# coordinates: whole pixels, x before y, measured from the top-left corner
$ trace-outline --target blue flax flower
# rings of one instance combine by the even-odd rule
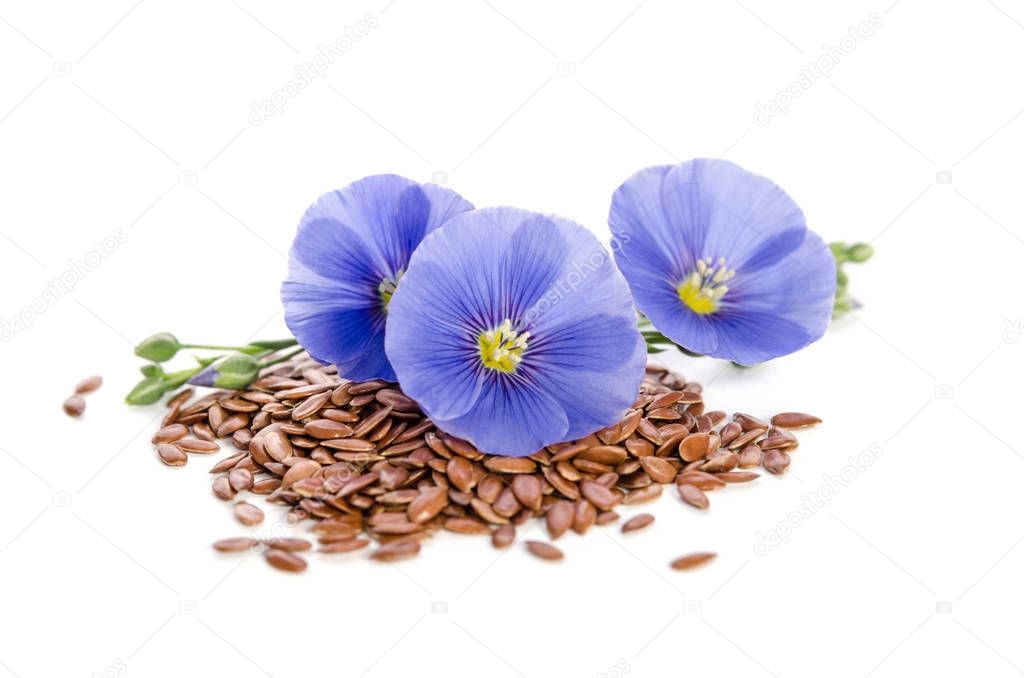
[[[453,191],[431,184],[422,184],[394,175],[379,175],[364,178],[338,190],[322,195],[303,215],[289,255],[289,273],[281,289],[287,325],[297,340],[315,359],[336,364],[340,375],[355,380],[378,378],[394,381],[396,375],[384,351],[385,322],[390,299],[406,269],[413,252],[426,235],[455,215],[474,208]]]
[[[510,456],[527,456],[549,444],[582,437],[617,421],[634,400],[643,375],[646,354],[627,285],[606,251],[586,229],[564,218],[502,207],[478,210],[458,216],[423,241],[394,297],[387,323],[386,349],[405,392],[416,400],[441,429],[470,441],[484,452]]]
[[[771,181],[724,160],[695,159],[676,166],[656,166],[639,171],[618,188],[612,198],[609,221],[614,238],[616,262],[629,283],[638,308],[662,334],[688,350],[749,365],[793,352],[819,339],[828,325],[834,300],[836,275],[834,258],[820,237],[807,229],[803,213],[789,195]]]

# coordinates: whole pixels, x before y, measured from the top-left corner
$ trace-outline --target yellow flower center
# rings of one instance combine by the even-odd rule
[[[384,309],[386,310],[402,276],[405,271],[399,270],[396,275],[394,280],[386,278],[381,281],[378,286],[378,290]]]
[[[689,274],[676,288],[680,300],[695,313],[702,314],[709,314],[717,311],[719,302],[729,289],[726,283],[734,277],[735,271],[728,269],[724,258],[719,258],[717,264],[713,264],[712,257],[696,261],[696,269]]]
[[[527,342],[530,332],[519,333],[514,330],[509,319],[505,319],[498,327],[480,334],[477,339],[481,361],[485,367],[505,373],[511,373],[515,371],[520,363],[524,352],[528,347]]]

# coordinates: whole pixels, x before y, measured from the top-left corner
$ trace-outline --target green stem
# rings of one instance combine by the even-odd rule
[[[181,344],[181,348],[195,349],[212,350],[235,351],[242,351],[249,346],[236,347],[238,346],[228,346],[208,344]]]
[[[253,355],[266,351],[274,351],[293,346],[297,344],[297,340],[292,338],[277,340],[258,340],[252,341],[243,346],[229,346],[214,344],[181,344],[179,348],[209,350],[236,351],[248,354]]]
[[[272,340],[259,340],[250,342],[248,346],[256,347],[262,349],[268,349],[274,351],[297,345],[297,340],[293,338],[286,338],[288,339]]]
[[[283,362],[302,352],[304,350],[301,346],[292,351],[287,352],[268,360],[261,361],[261,369]]]

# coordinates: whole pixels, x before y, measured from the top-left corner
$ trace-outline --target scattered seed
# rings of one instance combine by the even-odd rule
[[[567,531],[573,524],[575,513],[574,505],[567,502],[559,502],[549,507],[545,515],[547,531],[551,539],[555,540]]]
[[[246,426],[250,423],[249,417],[245,414],[237,413],[226,417],[219,425],[215,427],[216,433],[219,438],[225,437]]]
[[[821,423],[821,419],[812,415],[801,413],[791,412],[775,414],[771,419],[771,424],[780,428],[793,429],[804,428],[814,426]]]
[[[325,384],[318,383],[314,384],[304,384],[296,387],[276,392],[276,396],[278,400],[291,400],[303,398],[328,390],[329,386]]]
[[[677,473],[676,468],[671,463],[664,459],[659,457],[650,456],[641,458],[640,463],[644,470],[655,483],[665,484],[673,481]]]
[[[519,509],[519,505],[510,491],[505,489],[493,506],[489,505],[485,502],[478,498],[472,498],[470,504],[474,511],[486,522],[492,524],[505,524],[509,522],[508,518],[517,513]]]
[[[69,397],[63,402],[63,410],[68,416],[75,417],[79,417],[84,413],[86,406],[85,399],[76,394]]]
[[[165,426],[158,430],[152,438],[151,442],[155,444],[164,443],[168,443],[176,441],[184,437],[190,431],[185,425],[178,423],[175,423]]]
[[[408,519],[414,523],[423,523],[429,520],[438,514],[448,503],[448,492],[442,487],[437,487],[422,492],[408,504],[407,511]]]
[[[451,517],[444,521],[444,529],[463,534],[489,534],[491,530],[486,524],[478,520],[470,518]]]
[[[525,545],[528,551],[533,555],[541,559],[552,561],[561,560],[564,556],[563,552],[553,545],[545,542],[535,541],[526,541]]]
[[[774,449],[764,453],[763,464],[764,468],[769,472],[773,474],[780,474],[784,472],[790,464],[791,458],[785,451]]]
[[[373,559],[386,562],[390,562],[407,558],[412,557],[418,554],[420,550],[420,545],[418,541],[411,539],[404,539],[385,543],[371,555]]]
[[[187,462],[187,454],[176,446],[166,443],[157,445],[156,451],[159,457],[162,462],[169,466],[184,466]]]
[[[328,543],[322,545],[319,550],[323,553],[346,553],[358,550],[364,548],[370,544],[370,540],[366,539],[347,539]]]
[[[617,499],[610,489],[594,481],[588,479],[584,479],[581,484],[581,490],[584,497],[598,508],[604,511],[608,511],[618,503]]]
[[[715,475],[699,471],[689,471],[679,475],[676,480],[676,484],[688,484],[704,491],[719,489],[725,487],[725,482]]]
[[[679,570],[686,570],[691,569],[706,563],[715,558],[718,554],[711,552],[696,552],[678,558],[672,561],[670,565],[672,569]]]
[[[734,453],[728,453],[721,456],[718,456],[710,460],[701,466],[699,470],[709,473],[719,473],[735,469],[739,463],[739,455]]]
[[[624,533],[640,530],[654,522],[655,517],[647,512],[642,514],[639,514],[628,520],[622,525],[621,530]]]
[[[194,394],[194,389],[190,387],[187,387],[176,393],[168,399],[167,404],[168,409],[182,408]]]
[[[331,391],[323,391],[323,392],[312,395],[305,399],[291,411],[291,419],[295,421],[300,421],[315,414],[321,410],[331,398]]]
[[[516,534],[516,529],[512,524],[499,526],[492,534],[492,543],[495,548],[506,548],[514,542]]]
[[[543,496],[541,482],[536,476],[521,474],[513,477],[511,488],[516,499],[524,506],[534,511],[540,511]]]
[[[212,545],[214,549],[221,552],[243,552],[257,547],[261,542],[256,539],[245,537],[234,537],[219,540]]]
[[[709,507],[709,501],[706,494],[700,489],[693,485],[683,483],[677,486],[680,495],[683,500],[696,508],[705,509]]]
[[[455,456],[448,460],[446,467],[446,472],[449,480],[462,492],[470,492],[476,482],[474,470],[471,462],[460,456]]]
[[[226,476],[222,476],[214,480],[212,487],[213,492],[220,500],[229,501],[233,499],[236,493],[231,486],[227,477]]]
[[[729,443],[728,448],[734,450],[741,449],[750,443],[754,442],[764,435],[766,428],[754,428],[745,431],[736,437]]]
[[[192,433],[199,439],[209,442],[213,442],[216,440],[216,436],[206,421],[200,421],[192,424]]]
[[[679,455],[685,461],[689,462],[704,458],[709,451],[709,447],[711,439],[709,433],[695,433],[688,435],[679,442]]]
[[[347,425],[330,419],[318,419],[305,424],[305,433],[314,438],[322,440],[327,439],[343,438],[353,435],[353,429]]]
[[[80,381],[75,388],[75,394],[85,394],[93,392],[100,388],[103,383],[103,378],[99,375],[94,375]]]
[[[342,439],[324,440],[319,444],[323,447],[335,450],[351,452],[370,452],[374,450],[376,446],[373,442],[367,440],[352,438],[346,438]]]
[[[606,465],[613,466],[623,462],[627,458],[628,452],[622,447],[611,445],[602,445],[588,448],[577,455],[576,459],[583,459]]]
[[[663,486],[659,484],[653,484],[628,492],[623,500],[623,504],[637,504],[652,501],[660,497],[663,492]]]
[[[762,450],[779,449],[792,449],[796,447],[798,443],[794,435],[785,429],[774,429],[771,433],[758,442],[759,446]]]
[[[287,551],[305,551],[312,548],[312,544],[308,541],[303,539],[286,537],[279,537],[266,540],[264,542],[269,548]]]
[[[718,473],[717,477],[727,483],[743,483],[752,481],[759,477],[759,474],[753,472],[739,471],[733,471],[729,472]]]
[[[757,444],[750,444],[743,448],[740,453],[739,468],[752,468],[761,464],[762,458],[762,450]]]
[[[513,474],[514,473],[532,473],[536,467],[536,463],[531,459],[524,457],[490,457],[484,463],[485,467],[489,470],[493,472]]]
[[[583,438],[549,446],[528,457],[503,457],[482,453],[472,443],[438,431],[414,401],[389,382],[344,382],[332,366],[323,366],[302,355],[268,369],[247,391],[214,391],[188,404],[193,395],[188,388],[171,397],[160,429],[153,437],[158,455],[165,464],[184,465],[189,455],[219,452],[218,438],[230,437],[236,452],[217,460],[211,471],[215,496],[231,502],[238,521],[253,526],[266,518],[260,506],[234,499],[240,491],[264,495],[266,502],[285,506],[287,523],[309,521],[323,553],[345,553],[380,544],[369,557],[386,562],[417,555],[421,542],[439,529],[465,534],[489,535],[494,548],[506,548],[516,540],[516,528],[533,518],[542,519],[552,541],[571,529],[583,535],[593,526],[616,522],[618,504],[637,504],[659,498],[667,484],[674,482],[684,501],[702,509],[709,506],[707,491],[754,480],[759,474],[746,470],[761,465],[774,474],[784,470],[798,442],[790,430],[819,423],[816,417],[794,413],[776,414],[769,424],[749,415],[705,410],[701,386],[651,366],[633,406],[618,421]],[[287,571],[303,571],[307,563],[290,552],[313,547],[307,540],[283,537],[263,542],[238,537],[216,543],[217,551],[239,551],[264,546],[269,563]],[[558,559],[564,556],[552,543],[536,541],[525,546],[536,557]],[[640,513],[620,527],[625,534],[650,525],[654,516]]]
[[[578,534],[585,534],[597,520],[597,511],[593,504],[584,499],[576,501],[572,529]]]
[[[201,454],[208,454],[219,451],[220,447],[217,443],[196,439],[184,438],[173,443],[183,451]]]
[[[258,506],[243,501],[236,504],[233,509],[236,519],[244,525],[251,526],[261,523],[264,519],[264,513]]]
[[[743,430],[747,431],[758,428],[767,429],[769,424],[751,415],[742,413],[738,413],[734,415],[733,420],[740,424]]]
[[[296,573],[304,571],[307,567],[307,562],[302,558],[290,552],[273,548],[266,550],[265,557],[268,563],[279,570]]]
[[[742,433],[742,426],[737,422],[731,422],[723,427],[719,433],[722,445],[728,445]]]
[[[416,402],[400,391],[389,388],[383,388],[375,392],[375,398],[378,402],[391,407],[394,411],[411,413],[418,412],[420,408]]]

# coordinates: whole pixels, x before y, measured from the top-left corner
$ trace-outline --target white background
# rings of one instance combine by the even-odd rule
[[[276,3],[265,0],[0,3],[0,317],[5,320],[0,397],[0,676],[330,675],[577,676],[797,676],[1012,675],[1024,671],[1019,619],[1024,585],[1019,393],[1024,327],[1020,261],[1024,248],[1022,182],[1024,9],[1018,1],[722,2],[390,2]],[[794,409],[820,414],[827,424],[803,435],[790,474],[713,494],[708,513],[682,505],[673,491],[649,508],[658,518],[648,530],[623,537],[615,526],[559,541],[567,559],[558,565],[532,559],[519,545],[499,553],[482,539],[441,534],[416,559],[393,566],[370,563],[363,553],[312,558],[303,577],[276,572],[256,557],[216,555],[208,544],[243,531],[209,491],[209,457],[175,470],[159,464],[148,443],[158,411],[125,407],[120,399],[138,377],[131,344],[159,329],[193,340],[232,342],[284,334],[277,292],[296,219],[316,196],[369,173],[395,172],[423,181],[442,179],[477,205],[511,204],[572,217],[607,238],[606,215],[611,191],[637,168],[698,156],[725,157],[774,179],[793,195],[824,238],[873,241],[878,256],[851,273],[853,291],[866,305],[800,354],[743,372],[711,360],[669,359],[671,365],[704,382],[711,406],[763,415]],[[376,25],[307,87],[288,98],[283,110],[253,125],[250,104],[271,98],[302,65],[369,14]],[[815,83],[796,82],[802,70],[874,13],[882,24]],[[77,380],[94,372],[107,378],[80,421],[63,417],[59,405]],[[672,557],[705,548],[721,553],[713,565],[684,574],[667,568]],[[795,82],[788,110],[759,125],[753,112]],[[788,541],[758,554],[759,536],[782,527]],[[120,233],[125,241],[96,261],[95,244]],[[853,468],[849,459],[871,448],[870,463]],[[51,280],[63,276],[74,284],[54,295]],[[16,316],[32,326],[11,331]]]

